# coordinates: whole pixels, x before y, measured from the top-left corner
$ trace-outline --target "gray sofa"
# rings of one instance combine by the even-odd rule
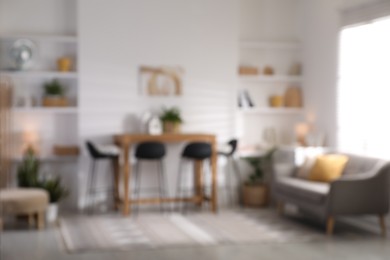
[[[272,182],[272,191],[274,198],[278,204],[279,212],[283,213],[284,204],[288,203],[296,205],[299,209],[315,216],[326,222],[327,228],[327,234],[332,235],[335,218],[342,215],[373,214],[379,216],[379,222],[383,235],[386,235],[385,219],[384,216],[389,212],[389,180],[390,166],[389,162],[379,159],[349,154],[346,154],[349,158],[348,162],[343,171],[342,177],[330,183],[316,182],[298,178],[294,174],[296,167],[291,168],[283,171],[274,164],[274,170]]]

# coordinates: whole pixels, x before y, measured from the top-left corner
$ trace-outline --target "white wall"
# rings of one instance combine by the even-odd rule
[[[161,1],[157,0],[132,1],[112,0],[79,0],[78,13],[80,86],[79,97],[80,112],[79,121],[79,129],[81,140],[96,138],[108,143],[113,133],[138,132],[137,119],[144,111],[151,109],[158,111],[164,106],[177,106],[181,108],[184,119],[183,132],[211,132],[217,134],[219,141],[225,141],[234,135],[234,118],[236,75],[238,52],[238,4],[236,0],[198,0],[194,1],[172,0]],[[185,70],[183,95],[179,97],[150,97],[138,94],[137,69],[142,65],[181,65]],[[177,163],[181,147],[180,145],[170,145],[166,166],[172,191],[175,184],[174,179],[177,173]],[[83,166],[79,178],[80,192],[85,182],[86,165]]]

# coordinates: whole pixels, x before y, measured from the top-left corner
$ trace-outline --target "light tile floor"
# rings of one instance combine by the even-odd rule
[[[371,236],[366,239],[361,239],[350,241],[337,238],[337,235],[323,242],[268,244],[236,245],[206,246],[201,246],[181,248],[173,248],[146,250],[134,250],[118,252],[114,251],[72,254],[68,254],[57,241],[61,239],[57,231],[51,227],[43,231],[20,229],[7,230],[1,233],[0,242],[0,260],[36,260],[40,259],[61,260],[98,260],[109,259],[107,260],[128,259],[134,260],[143,259],[157,259],[170,260],[181,259],[185,260],[216,259],[227,260],[232,259],[236,260],[257,259],[265,260],[270,259],[296,259],[303,260],[342,259],[365,260],[390,259],[390,239],[379,236]]]

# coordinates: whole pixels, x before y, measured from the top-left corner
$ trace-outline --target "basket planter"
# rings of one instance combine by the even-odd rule
[[[69,104],[69,102],[67,98],[66,97],[56,96],[46,96],[43,98],[42,105],[45,107],[67,107]]]
[[[175,122],[173,122],[165,121],[163,124],[164,133],[180,133],[181,129],[181,123]]]
[[[263,207],[267,205],[268,203],[268,188],[266,185],[262,184],[251,184],[253,185],[244,184],[242,188],[242,197],[244,206],[253,207]]]

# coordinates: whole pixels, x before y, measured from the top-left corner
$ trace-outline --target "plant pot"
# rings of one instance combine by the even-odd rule
[[[165,133],[180,133],[181,129],[181,123],[173,122],[167,122],[167,121],[163,123],[164,134]]]
[[[58,203],[50,203],[47,209],[46,214],[46,219],[47,223],[53,223],[57,221],[58,217]]]
[[[42,105],[45,107],[65,107],[69,105],[68,99],[66,97],[56,96],[46,96],[43,98]]]
[[[253,207],[263,207],[267,205],[268,203],[268,188],[266,185],[262,184],[254,184],[252,185],[246,184],[243,185],[242,194],[242,198],[244,206]]]

